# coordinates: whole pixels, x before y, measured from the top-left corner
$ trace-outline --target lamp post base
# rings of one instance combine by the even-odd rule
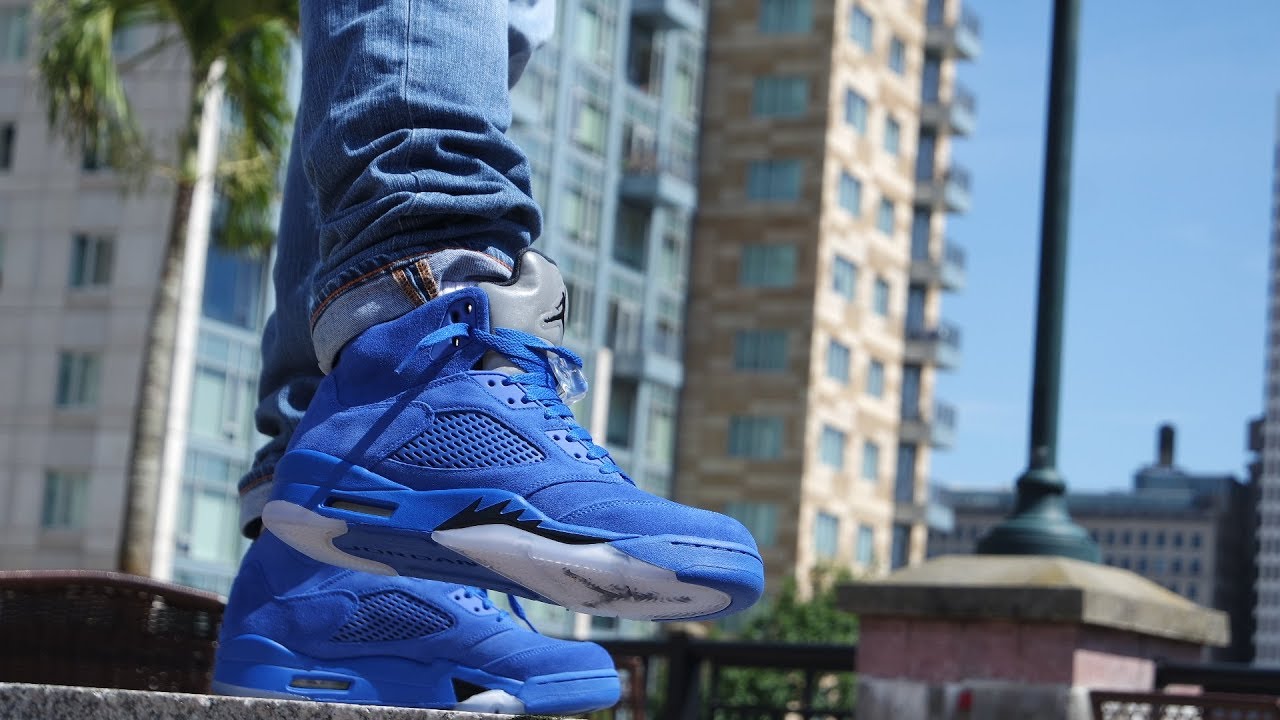
[[[1034,468],[1029,470],[1018,480],[1015,512],[979,540],[975,553],[985,555],[1043,555],[1067,557],[1090,562],[1101,562],[1100,551],[1087,532],[1070,519],[1065,498],[1065,484],[1054,468]]]

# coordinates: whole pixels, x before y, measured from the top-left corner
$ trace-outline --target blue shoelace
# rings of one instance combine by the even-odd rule
[[[594,443],[589,432],[577,423],[572,411],[562,399],[558,390],[562,382],[554,369],[552,357],[559,359],[571,370],[580,370],[584,362],[577,354],[567,348],[554,345],[536,336],[509,328],[497,328],[488,333],[466,323],[455,323],[445,326],[423,338],[396,369],[397,373],[405,372],[419,353],[440,343],[451,342],[457,345],[460,338],[467,337],[504,356],[525,372],[513,375],[503,380],[504,385],[519,385],[525,392],[525,399],[543,405],[545,419],[562,421],[567,427],[566,439],[582,443],[586,450],[585,458],[592,461],[600,460],[599,473],[622,473],[620,467],[613,462],[606,449]]]
[[[488,594],[487,590],[475,587],[464,587],[463,597],[480,599],[483,608],[487,610],[495,610],[499,613],[500,621],[509,618],[509,614],[496,606]],[[525,610],[514,595],[506,595],[508,603],[515,615],[533,632],[539,632],[528,617]]]

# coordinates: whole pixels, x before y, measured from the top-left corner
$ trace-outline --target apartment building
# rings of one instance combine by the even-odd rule
[[[1099,547],[1105,564],[1133,571],[1197,603],[1222,610],[1229,615],[1232,638],[1230,646],[1213,650],[1216,660],[1246,662],[1253,658],[1253,587],[1256,574],[1253,555],[1256,536],[1257,483],[1227,474],[1192,473],[1174,463],[1174,438],[1171,426],[1162,428],[1155,462],[1135,472],[1132,489],[1126,492],[1070,492],[1066,498],[1072,519],[1088,531]],[[939,490],[940,500],[954,512],[954,528],[948,532],[931,532],[927,556],[973,553],[978,540],[1013,511],[1014,495],[1009,489],[969,490],[952,488]],[[1258,436],[1254,424],[1250,425],[1250,438]]]
[[[31,3],[0,0],[0,492],[6,500],[0,514],[0,568],[115,568],[125,494],[125,479],[148,316],[172,209],[170,186],[155,180],[142,192],[123,193],[123,181],[97,154],[67,145],[48,130],[45,109],[33,72]],[[235,482],[258,441],[252,425],[259,336],[265,314],[266,258],[241,258],[210,250],[196,358],[195,383],[172,566],[156,571],[192,585],[226,591],[243,548],[235,518]],[[189,77],[183,49],[174,46],[134,65],[125,82],[143,129],[157,139],[175,138],[189,110]],[[117,57],[128,57],[152,44],[159,30],[145,27],[118,35],[113,46]]]
[[[956,80],[958,63],[979,54],[978,23],[956,0],[712,0],[700,160],[699,210],[695,226],[680,432],[677,499],[732,514],[751,528],[761,546],[771,587],[792,576],[803,584],[816,566],[837,566],[868,575],[923,559],[929,513],[926,483],[932,450],[951,444],[956,412],[933,393],[938,372],[957,363],[959,332],[942,319],[942,295],[963,285],[963,253],[945,234],[946,214],[968,208],[968,174],[951,160],[952,138],[973,130],[974,101]]]
[[[1271,272],[1266,364],[1267,378],[1264,393],[1265,416],[1262,437],[1262,463],[1257,564],[1258,572],[1255,646],[1257,665],[1280,666],[1280,98],[1277,98],[1272,207]]]

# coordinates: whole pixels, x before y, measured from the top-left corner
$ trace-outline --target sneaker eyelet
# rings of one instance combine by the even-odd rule
[[[490,379],[487,383],[489,387],[494,387],[496,386],[496,382],[494,380]]]

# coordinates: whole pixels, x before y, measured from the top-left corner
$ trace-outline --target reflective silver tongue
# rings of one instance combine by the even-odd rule
[[[557,346],[563,343],[567,306],[567,293],[561,274],[556,265],[537,251],[529,250],[520,255],[512,278],[505,282],[481,282],[476,285],[488,294],[490,310],[490,327],[495,328],[508,328],[531,334]],[[558,354],[547,353],[559,383],[561,395],[569,404],[586,393],[586,382],[580,368],[576,368]],[[488,352],[481,362],[482,369],[514,374],[524,371],[512,365],[509,359],[497,352]]]

